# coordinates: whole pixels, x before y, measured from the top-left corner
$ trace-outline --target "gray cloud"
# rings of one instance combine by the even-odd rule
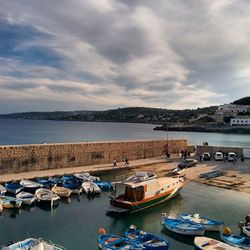
[[[249,60],[250,52],[250,16],[249,11],[250,3],[246,0],[204,0],[198,1],[190,0],[152,1],[146,0],[126,1],[104,0],[82,1],[78,0],[70,1],[31,1],[3,0],[1,4],[0,17],[10,27],[15,27],[15,34],[18,39],[18,29],[20,37],[28,37],[28,39],[15,40],[8,55],[0,55],[0,97],[2,103],[9,103],[12,99],[12,104],[8,110],[14,111],[23,108],[27,111],[30,104],[30,110],[51,109],[94,109],[112,108],[122,106],[148,106],[168,108],[188,108],[225,103],[249,94],[250,66]],[[0,112],[5,112],[6,105],[2,105]],[[18,58],[12,55],[18,50]],[[49,107],[42,105],[43,101],[47,102]]]

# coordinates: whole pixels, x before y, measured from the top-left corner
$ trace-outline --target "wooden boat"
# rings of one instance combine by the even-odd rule
[[[33,193],[38,189],[42,187],[43,185],[39,183],[29,180],[27,180],[23,179],[20,183],[22,187],[23,187],[26,192]]]
[[[61,187],[56,186],[52,187],[51,191],[58,195],[58,196],[62,198],[66,198],[70,197],[70,196],[72,192],[72,190],[62,187]]]
[[[2,250],[64,250],[66,249],[62,247],[54,244],[50,242],[50,243],[43,241],[45,240],[39,239],[37,239],[29,238],[24,240],[2,248]]]
[[[91,193],[92,194],[99,194],[101,193],[101,189],[98,186],[98,185],[93,182],[89,181],[86,181],[82,183],[82,187],[85,193],[87,194]]]
[[[23,201],[21,202],[26,205],[32,205],[36,200],[35,194],[34,196],[33,194],[26,192],[23,191],[19,193],[15,196],[19,199]]]
[[[168,250],[169,248],[169,241],[151,233],[142,231],[143,230],[135,229],[137,228],[133,225],[131,225],[129,229],[125,231],[125,236],[131,240],[143,246],[143,249],[148,250]]]
[[[250,225],[246,226],[243,226],[242,229],[243,233],[247,236],[250,237]]]
[[[15,194],[15,195],[20,192],[23,188],[19,183],[15,182],[7,182],[5,185],[6,190],[10,193]]]
[[[237,247],[244,250],[250,250],[250,238],[245,236],[241,236],[230,234],[221,233],[221,239],[226,243],[232,246]]]
[[[179,234],[188,235],[204,235],[205,229],[205,227],[201,225],[185,220],[179,219],[175,219],[167,217],[166,214],[163,214],[162,218],[162,222],[166,229],[168,229],[168,230]]]
[[[52,207],[58,204],[60,197],[56,194],[54,193],[50,190],[42,188],[40,188],[36,190],[35,195],[39,204],[40,205],[46,207]]]
[[[143,248],[143,247],[132,241],[127,238],[124,238],[116,235],[110,234],[103,234],[99,236],[98,243],[99,248],[105,250],[142,250]]]
[[[100,181],[100,178],[95,176],[90,175],[87,171],[86,173],[78,173],[74,174],[75,177],[82,180],[83,181],[90,181],[94,182],[96,181]]]
[[[206,229],[206,231],[220,231],[221,228],[224,223],[221,221],[220,221],[209,219],[205,217],[200,217],[200,215],[196,213],[197,214],[185,214],[183,213],[180,215],[181,219],[187,220],[200,225],[204,226]]]
[[[0,184],[0,195],[4,195],[6,192],[7,191],[5,187]]]
[[[113,186],[111,182],[99,181],[95,181],[94,183],[99,186],[99,188],[103,191],[108,191],[113,190]]]
[[[179,177],[181,176],[173,177],[166,177],[158,178],[158,180],[154,174],[147,174],[136,173],[135,176],[130,177],[124,182],[116,182],[116,190],[123,191],[122,194],[114,198],[111,197],[110,204],[112,205],[107,209],[107,213],[133,213],[151,207],[155,205],[166,201],[177,195],[185,183],[185,177]]]
[[[16,208],[20,208],[22,204],[22,201],[21,200],[14,197],[6,196],[0,196],[0,202],[3,208],[11,209]]]
[[[200,250],[236,250],[240,249],[238,247],[234,247],[222,242],[211,238],[203,237],[195,237],[194,241],[195,247],[195,249]]]

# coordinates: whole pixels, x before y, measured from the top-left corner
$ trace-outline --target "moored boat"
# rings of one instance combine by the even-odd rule
[[[34,196],[33,194],[26,192],[23,191],[19,193],[15,196],[19,199],[23,201],[21,202],[26,205],[32,205],[36,200],[35,194]]]
[[[43,185],[39,183],[29,180],[28,180],[22,179],[24,180],[21,180],[20,184],[24,189],[24,191],[31,193],[33,193],[38,189],[42,187],[43,187]]]
[[[36,182],[40,184],[44,187],[48,188],[52,187],[50,186],[53,185],[53,183],[51,183],[49,179],[45,178],[38,178],[37,177]]]
[[[113,186],[111,182],[101,181],[96,181],[93,183],[97,184],[102,191],[108,191],[113,190]]]
[[[181,219],[187,220],[200,225],[204,226],[206,229],[206,231],[220,231],[221,228],[224,223],[221,221],[210,219],[200,215],[196,213],[197,214],[187,214],[183,213],[180,215]]]
[[[241,249],[248,250],[250,250],[250,238],[242,235],[238,235],[230,234],[223,232],[225,233],[221,233],[221,239],[226,243],[232,246],[237,247]]]
[[[100,178],[99,177],[90,175],[87,171],[86,173],[78,173],[74,174],[75,177],[83,181],[90,181],[94,182],[96,181],[100,181]]]
[[[101,189],[98,186],[98,185],[91,181],[86,181],[82,183],[82,187],[84,191],[87,195],[91,193],[92,194],[99,194],[101,193]]]
[[[50,181],[51,185],[63,186],[62,185],[62,179],[58,177],[54,176],[52,178],[51,176],[48,180]]]
[[[142,231],[143,230],[138,229],[133,225],[131,225],[129,229],[125,231],[125,236],[130,239],[130,240],[142,245],[144,250],[168,250],[169,248],[169,241],[163,238],[151,233]]]
[[[53,187],[52,187],[51,191],[58,195],[58,196],[62,198],[66,198],[70,197],[70,196],[72,192],[73,191],[64,187],[59,187],[61,186],[57,187],[59,186],[55,186]]]
[[[46,207],[52,207],[58,204],[60,197],[58,195],[54,193],[50,190],[42,188],[40,188],[36,190],[35,195],[39,204],[40,205]]]
[[[0,195],[4,195],[6,192],[7,191],[5,187],[0,184]]]
[[[71,190],[73,192],[71,193],[75,193],[78,194],[82,192],[82,182],[78,180],[74,179],[69,179],[67,180],[63,180],[62,182],[62,186],[66,188]]]
[[[136,176],[132,176],[124,182],[116,182],[116,190],[123,190],[122,194],[114,198],[111,197],[110,204],[112,205],[107,209],[107,213],[131,213],[135,212],[151,207],[155,205],[166,201],[177,195],[185,183],[185,177],[179,177],[181,176],[173,177],[162,177],[157,179],[154,174],[138,174],[137,172]]]
[[[11,209],[16,208],[20,208],[22,204],[22,201],[19,199],[14,197],[6,196],[0,196],[0,203],[1,203],[3,208]]]
[[[203,237],[195,237],[194,241],[195,247],[195,249],[200,250],[232,250],[236,250],[240,249],[238,247],[234,247],[222,242],[211,238]]]
[[[246,226],[243,226],[242,229],[243,233],[247,236],[250,237],[250,225]]]
[[[37,239],[29,238],[24,240],[7,246],[2,248],[2,250],[64,250],[66,249],[60,246],[52,244],[51,242],[49,243],[41,239]]]
[[[132,241],[127,238],[124,238],[116,235],[110,234],[103,234],[99,236],[98,243],[99,248],[105,250],[142,250],[143,248],[142,246]]]
[[[10,193],[15,194],[19,193],[23,188],[19,183],[15,182],[7,182],[5,185],[6,190]]]
[[[163,214],[162,217],[162,222],[166,229],[167,229],[170,231],[180,234],[193,236],[196,235],[204,235],[205,229],[205,227],[201,225],[197,224],[195,224],[192,222],[186,220],[170,218],[165,215],[167,214]]]

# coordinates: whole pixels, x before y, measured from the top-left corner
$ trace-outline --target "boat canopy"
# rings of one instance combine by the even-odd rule
[[[149,180],[154,179],[157,177],[155,173],[151,172],[137,172],[137,173],[133,175],[125,180],[125,183],[134,182],[134,183],[141,182]]]

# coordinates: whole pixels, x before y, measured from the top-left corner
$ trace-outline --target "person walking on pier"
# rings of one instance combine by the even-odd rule
[[[113,163],[113,167],[117,166],[117,163],[116,158],[114,158]]]
[[[127,157],[125,159],[125,167],[129,166],[129,161]]]

